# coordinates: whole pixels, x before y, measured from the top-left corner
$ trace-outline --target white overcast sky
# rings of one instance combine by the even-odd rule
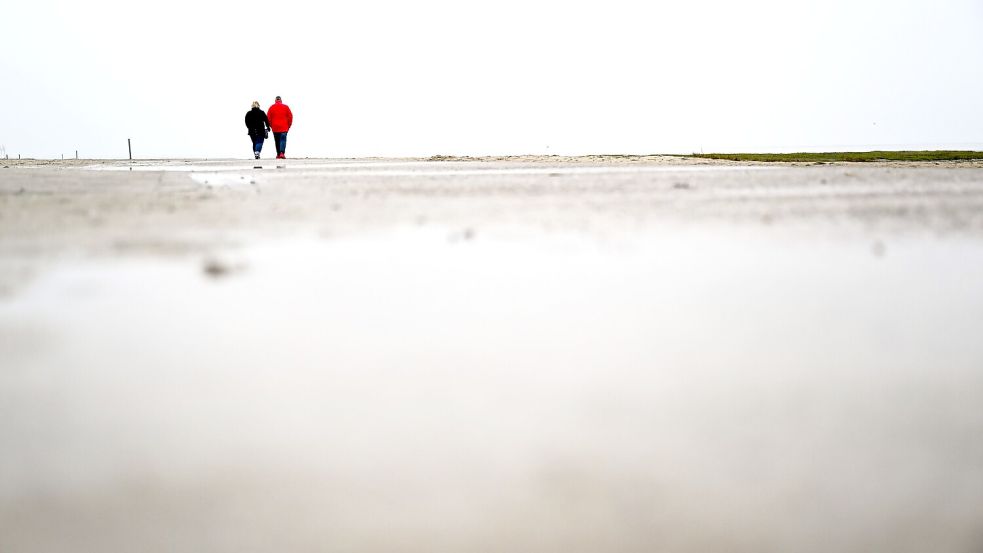
[[[242,119],[254,99],[266,108],[279,93],[296,115],[287,150],[292,157],[553,153],[559,154],[903,148],[981,148],[983,138],[983,0],[830,0],[818,1],[772,0],[675,2],[497,0],[493,2],[426,0],[329,2],[172,0],[168,2],[19,0],[4,3],[0,12],[0,68],[2,72],[0,142],[10,156],[41,157],[126,157],[126,139],[132,137],[135,157],[248,157],[251,149]]]

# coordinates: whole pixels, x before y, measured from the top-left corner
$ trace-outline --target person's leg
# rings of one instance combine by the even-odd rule
[[[253,138],[253,149],[255,158],[259,160],[265,138],[260,136]]]
[[[285,131],[284,133],[280,133],[278,141],[279,150],[281,154],[285,156],[286,145],[287,141],[287,134]]]
[[[274,136],[274,140],[277,156],[278,157],[282,154],[281,148],[281,142],[280,138],[283,133],[278,133],[274,132],[273,135]]]

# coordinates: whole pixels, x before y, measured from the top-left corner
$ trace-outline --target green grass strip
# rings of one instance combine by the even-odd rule
[[[983,160],[983,152],[977,151],[873,151],[869,152],[860,152],[786,153],[782,154],[774,153],[757,154],[753,153],[737,153],[729,154],[723,153],[693,154],[689,157],[724,160],[768,162],[862,162],[885,161],[950,161]]]

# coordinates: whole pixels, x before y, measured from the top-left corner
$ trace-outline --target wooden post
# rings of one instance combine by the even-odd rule
[[[131,140],[132,139],[128,138],[128,145],[129,155],[129,159],[132,160],[132,155]]]
[[[76,150],[75,153],[75,158],[77,161],[78,157],[78,150]]]

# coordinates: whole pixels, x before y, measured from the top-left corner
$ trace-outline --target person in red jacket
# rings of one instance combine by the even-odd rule
[[[276,96],[275,103],[266,111],[270,126],[274,136],[274,142],[277,153],[277,159],[285,159],[285,153],[287,137],[287,133],[292,125],[293,117],[290,108],[285,104],[283,104],[280,96]]]

